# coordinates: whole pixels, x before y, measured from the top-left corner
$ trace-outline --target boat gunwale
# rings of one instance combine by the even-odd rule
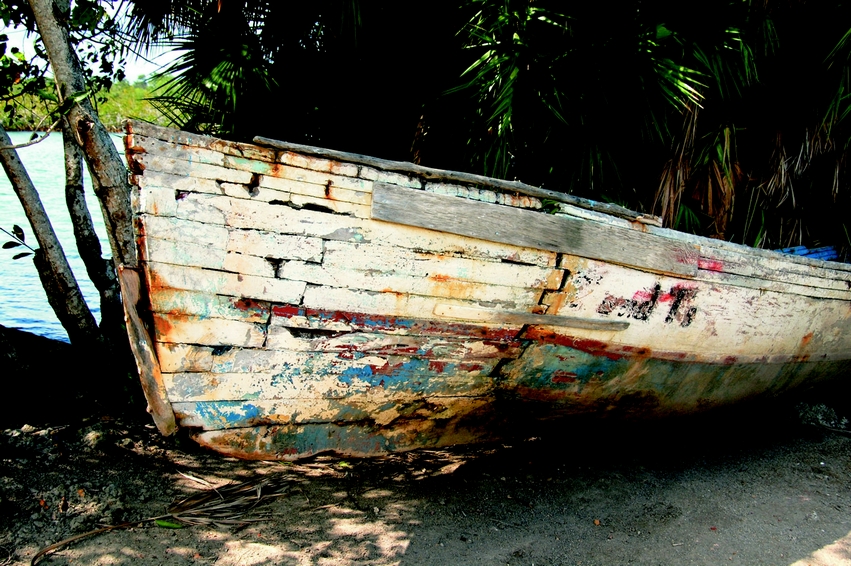
[[[508,181],[475,174],[427,167],[412,163],[378,158],[359,154],[276,140],[257,135],[252,141],[259,146],[373,167],[386,171],[416,175],[431,181],[448,181],[485,186],[497,189],[555,201],[616,220],[621,226],[635,228],[634,223],[641,224],[640,230],[659,236],[701,246],[710,250],[714,248],[762,257],[787,260],[793,263],[851,273],[851,264],[785,253],[684,232],[661,226],[661,219],[657,216],[645,214],[612,204],[604,203],[530,185],[517,181]],[[556,215],[575,216],[568,211],[563,210]],[[601,222],[601,218],[586,218],[586,220]]]

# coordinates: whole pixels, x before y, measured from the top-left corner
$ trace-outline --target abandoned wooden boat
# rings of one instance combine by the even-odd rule
[[[585,413],[643,417],[690,413],[816,382],[851,369],[851,266],[755,249],[662,229],[653,217],[520,184],[257,138],[254,144],[235,143],[129,121],[125,146],[134,184],[133,197],[141,270],[121,270],[129,330],[153,417],[164,434],[188,426],[199,443],[241,458],[291,459],[329,450],[355,456],[492,439],[513,419]]]

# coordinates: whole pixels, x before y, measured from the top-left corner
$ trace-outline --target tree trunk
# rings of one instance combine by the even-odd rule
[[[115,268],[111,261],[105,260],[102,256],[102,249],[92,221],[86,201],[83,181],[82,154],[71,132],[67,121],[63,121],[63,135],[66,181],[65,190],[66,202],[71,218],[78,251],[87,271],[89,277],[100,294],[101,320],[100,327],[105,339],[121,329],[124,321],[119,288]]]
[[[132,227],[132,216],[130,204],[130,187],[127,170],[107,131],[100,120],[90,101],[87,97],[72,106],[67,115],[71,132],[82,149],[92,176],[96,194],[101,202],[114,260],[118,264],[123,264],[129,267],[137,267],[136,247]],[[59,93],[60,101],[87,90],[85,77],[78,59],[70,47],[68,31],[64,24],[71,12],[68,1],[44,0],[29,0],[39,32],[47,53]]]
[[[49,302],[66,331],[72,344],[91,346],[100,340],[100,333],[94,318],[85,301],[62,248],[51,225],[38,194],[15,149],[1,149],[0,154],[0,161],[23,207],[39,247],[34,260]],[[11,147],[12,143],[4,128],[0,124],[0,144]]]

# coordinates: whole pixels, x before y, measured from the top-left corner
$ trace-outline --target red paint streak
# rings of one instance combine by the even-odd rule
[[[724,265],[722,261],[714,260],[703,258],[698,259],[698,268],[709,271],[720,272],[724,272]]]
[[[722,363],[725,365],[733,365],[737,363],[739,359],[735,356],[728,356],[724,358]]]
[[[446,366],[446,362],[440,361],[433,361],[435,360],[429,362],[429,370],[434,371],[438,373],[444,373]]]
[[[802,338],[801,342],[801,346],[802,348],[807,346],[811,341],[815,333],[811,332],[810,332]]]
[[[555,371],[552,376],[551,379],[553,383],[572,383],[576,382],[577,374],[572,372]]]
[[[610,345],[600,341],[578,338],[573,336],[558,334],[550,330],[543,330],[539,327],[531,326],[526,331],[523,338],[534,340],[544,343],[549,343],[576,349],[594,355],[600,355],[608,358],[612,360],[618,360],[625,356],[623,353],[609,351]]]
[[[451,278],[449,276],[440,274],[429,275],[429,279],[439,282],[446,282],[450,281]]]

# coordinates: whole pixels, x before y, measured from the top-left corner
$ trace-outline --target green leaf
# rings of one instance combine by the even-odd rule
[[[164,519],[157,519],[155,522],[156,526],[163,528],[176,529],[181,529],[185,527],[183,524],[177,522]]]
[[[32,252],[23,252],[15,255],[12,259],[15,260],[20,259],[27,256],[32,255]]]
[[[20,226],[18,225],[13,225],[12,232],[15,237],[18,238],[21,242],[25,242],[25,236],[24,232]]]
[[[19,242],[15,241],[8,241],[3,244],[2,248],[5,249],[9,249],[23,245]]]

